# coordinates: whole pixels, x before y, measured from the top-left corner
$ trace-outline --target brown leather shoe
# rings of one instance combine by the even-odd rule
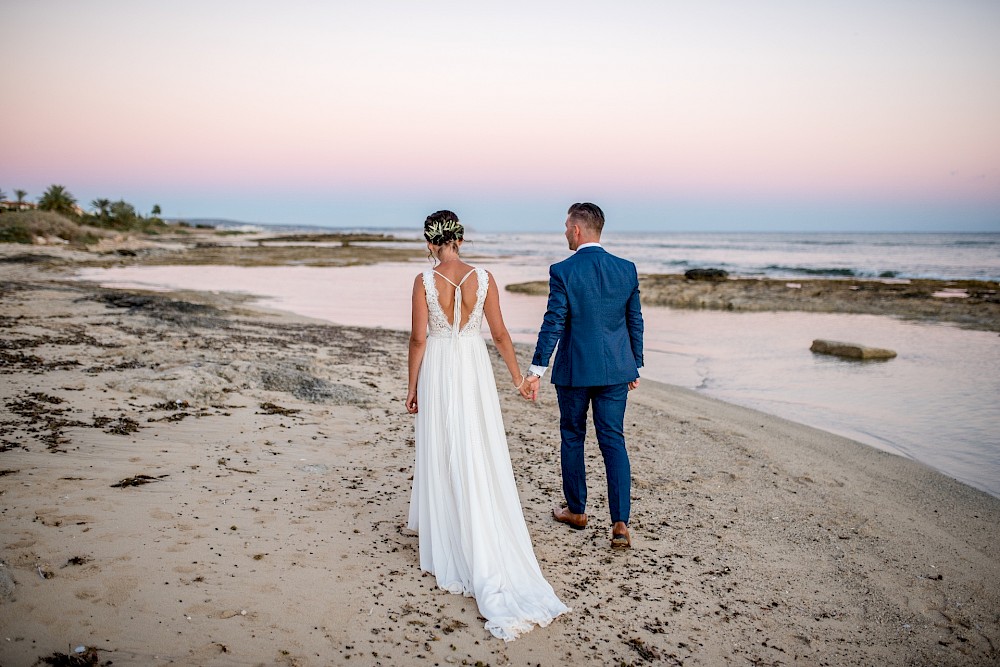
[[[623,522],[616,522],[613,524],[612,531],[611,544],[612,548],[631,548],[631,540],[627,525]]]
[[[576,530],[581,530],[585,528],[587,524],[587,514],[578,514],[570,512],[567,507],[560,507],[553,510],[553,515],[556,521],[564,523]]]

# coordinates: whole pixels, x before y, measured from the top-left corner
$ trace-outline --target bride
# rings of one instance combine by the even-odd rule
[[[419,533],[420,568],[435,575],[438,586],[450,592],[475,597],[486,628],[495,636],[509,642],[537,624],[543,626],[570,609],[559,600],[539,569],[522,513],[511,464],[490,357],[480,331],[484,313],[494,341],[510,373],[512,383],[525,399],[531,396],[518,366],[513,345],[502,319],[497,286],[488,271],[468,265],[459,256],[465,230],[454,213],[440,210],[425,219],[424,236],[437,265],[416,277],[413,287],[406,409],[415,416],[416,456],[408,526]]]

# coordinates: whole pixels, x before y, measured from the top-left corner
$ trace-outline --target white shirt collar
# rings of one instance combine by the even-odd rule
[[[588,242],[578,246],[577,251],[590,247],[604,247],[598,242]]]

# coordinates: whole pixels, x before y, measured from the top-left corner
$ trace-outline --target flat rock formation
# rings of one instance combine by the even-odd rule
[[[684,275],[687,280],[717,281],[727,280],[729,273],[721,269],[711,268],[697,268],[685,271]]]
[[[950,281],[923,279],[906,280],[886,279],[811,279],[791,281],[783,279],[731,278],[720,280],[690,280],[679,274],[640,275],[642,304],[683,309],[700,309],[738,311],[792,311],[885,315],[907,319],[954,323],[965,328],[1000,332],[1000,285],[994,281]],[[535,281],[506,286],[509,292],[545,295],[549,289],[546,281]]]
[[[821,339],[815,339],[810,348],[812,352],[837,356],[851,359],[866,360],[883,360],[895,358],[897,354],[894,350],[870,347],[859,344]]]

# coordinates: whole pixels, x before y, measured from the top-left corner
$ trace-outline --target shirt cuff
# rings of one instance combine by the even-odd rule
[[[547,367],[532,365],[529,368],[529,372],[541,378],[546,371]]]

